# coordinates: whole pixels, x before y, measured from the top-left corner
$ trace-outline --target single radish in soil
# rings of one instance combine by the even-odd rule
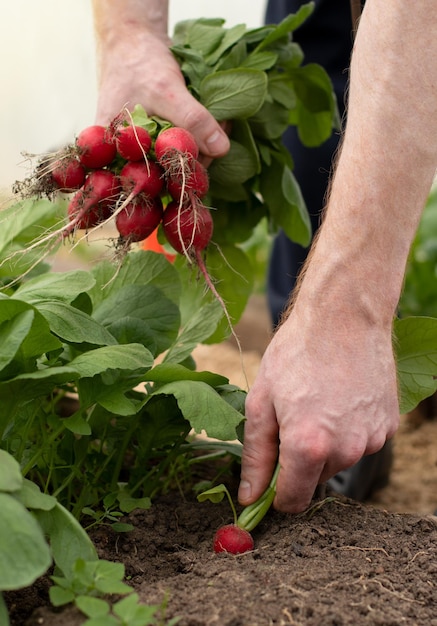
[[[53,165],[53,168],[50,173],[53,182],[58,190],[66,192],[74,191],[81,188],[85,181],[86,175],[86,170],[82,163],[76,158],[72,156],[60,157]]]
[[[198,256],[207,246],[211,239],[213,232],[213,220],[209,210],[199,201],[195,204],[181,205],[178,202],[174,201],[169,203],[164,213],[163,222],[163,229],[167,240],[174,249],[181,254],[194,258],[199,263]]]
[[[116,147],[111,134],[106,127],[99,125],[93,125],[82,130],[76,138],[76,147],[79,160],[86,168],[95,169],[101,168],[110,164],[114,159],[116,155]]]
[[[73,196],[69,206],[68,211],[70,222],[63,230],[63,237],[67,236],[77,228],[88,228],[94,225],[95,220],[97,216],[102,215],[98,222],[103,221],[103,215],[110,215],[116,204],[119,198],[121,189],[118,177],[113,173],[107,170],[94,170],[87,177],[83,187]]]
[[[234,524],[229,524],[224,526],[223,526],[216,531],[213,541],[213,548],[215,553],[226,552],[233,554],[241,554],[250,551],[254,549],[254,541],[250,533],[247,531]]]
[[[114,134],[115,143],[117,151],[123,158],[129,161],[142,161],[150,151],[152,140],[151,136],[147,130],[140,126],[132,125],[127,126],[123,126],[117,129]]]
[[[155,198],[149,198],[143,194],[140,194],[116,215],[115,224],[118,231],[123,240],[128,243],[138,242],[147,238],[158,226],[162,220],[163,212],[162,202],[159,197]]]
[[[198,501],[210,500],[215,503],[220,502],[226,494],[233,513],[234,523],[225,525],[219,528],[214,535],[213,544],[213,549],[216,553],[225,552],[232,554],[241,554],[253,550],[254,546],[254,542],[250,533],[260,522],[264,517],[272,505],[276,492],[276,485],[280,467],[278,462],[268,487],[258,500],[245,508],[238,516],[230,494],[226,486],[222,484],[216,486],[198,495]]]
[[[123,190],[132,199],[141,193],[145,193],[150,197],[156,197],[162,192],[164,185],[163,170],[156,162],[149,160],[146,162],[128,162],[122,169],[120,173],[120,179]]]
[[[167,189],[173,199],[178,200],[186,197],[192,200],[194,195],[201,199],[206,195],[209,189],[209,180],[206,168],[197,160],[190,162],[186,171],[170,173],[167,180]]]

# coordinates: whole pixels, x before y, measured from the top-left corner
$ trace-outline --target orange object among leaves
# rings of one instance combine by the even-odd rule
[[[153,251],[162,254],[166,257],[168,261],[172,263],[176,259],[176,254],[168,253],[160,243],[159,244],[157,233],[158,229],[155,229],[150,236],[143,240],[142,245],[143,250]]]

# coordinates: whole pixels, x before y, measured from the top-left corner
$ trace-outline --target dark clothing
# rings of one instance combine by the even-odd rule
[[[349,0],[315,0],[315,8],[312,14],[299,29],[293,33],[293,38],[301,47],[305,56],[304,63],[317,63],[323,66],[332,80],[337,98],[340,116],[343,117],[345,95],[352,44],[352,20]],[[294,173],[300,185],[311,218],[313,233],[317,228],[323,206],[334,154],[338,144],[339,133],[335,132],[327,142],[317,148],[307,148],[302,145],[294,128],[290,127],[284,137],[284,143],[292,154],[295,164]],[[308,253],[308,249],[290,241],[281,231],[274,242],[270,263],[268,278],[268,301],[273,323],[275,326],[294,286],[298,272]],[[269,0],[266,13],[266,23],[278,23],[290,13],[295,13],[304,2],[299,0]]]

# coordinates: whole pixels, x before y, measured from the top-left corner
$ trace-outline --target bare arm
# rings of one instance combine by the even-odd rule
[[[348,122],[323,225],[314,246],[293,306],[265,353],[257,379],[249,394],[246,407],[247,419],[239,500],[245,505],[257,498],[268,484],[278,453],[281,470],[278,481],[276,507],[292,512],[303,510],[309,503],[316,485],[359,460],[363,454],[375,453],[396,430],[399,418],[396,374],[391,342],[392,321],[400,295],[408,252],[434,176],[437,160],[437,41],[432,23],[435,9],[433,0],[424,0],[413,5],[402,0],[367,0],[359,28],[352,60]]]
[[[126,106],[131,109],[137,104],[141,104],[149,115],[156,114],[191,131],[195,136],[202,154],[212,158],[225,154],[229,148],[229,140],[220,126],[208,112],[188,92],[178,65],[168,48],[171,43],[168,33],[168,2],[164,0],[93,0],[93,7],[99,65],[99,93],[96,120],[104,125]]]

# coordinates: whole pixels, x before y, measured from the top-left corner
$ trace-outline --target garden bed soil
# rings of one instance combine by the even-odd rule
[[[218,526],[230,520],[228,504],[199,503],[175,497],[167,497],[155,503],[149,511],[139,511],[129,517],[135,528],[131,533],[120,535],[102,528],[93,535],[100,556],[124,563],[130,582],[145,603],[160,604],[167,600],[165,619],[180,616],[179,626],[260,626],[302,624],[309,626],[378,624],[383,625],[437,625],[437,566],[435,555],[437,525],[435,517],[391,513],[340,498],[323,503],[305,515],[291,516],[272,512],[254,532],[255,550],[240,556],[213,553],[211,546],[213,534]],[[72,608],[60,612],[39,607],[27,621],[12,620],[15,626],[79,626],[85,619]],[[45,592],[40,589],[39,604],[45,604]],[[23,602],[30,598],[27,592],[21,596]]]
[[[362,504],[339,497],[321,504],[302,516],[291,516],[272,511],[254,532],[255,550],[245,555],[233,556],[212,553],[212,537],[218,526],[231,521],[228,503],[198,503],[191,494],[160,498],[148,511],[136,511],[128,518],[135,527],[131,533],[119,535],[102,526],[92,535],[100,557],[124,563],[129,581],[145,603],[159,604],[168,601],[164,622],[180,615],[179,626],[264,626],[279,625],[338,626],[342,625],[437,626],[437,518],[432,515],[437,505],[437,422],[433,404],[403,418],[394,440],[395,461],[389,485],[375,494],[370,502]],[[41,579],[31,588],[7,595],[13,626],[80,626],[85,618],[70,607],[60,612],[49,608],[46,579]],[[255,298],[240,325],[239,335],[244,337],[244,359],[247,378],[252,382],[268,337],[268,322],[263,301]],[[244,387],[240,357],[232,341],[218,346],[200,346],[195,353],[198,368],[222,373]]]

